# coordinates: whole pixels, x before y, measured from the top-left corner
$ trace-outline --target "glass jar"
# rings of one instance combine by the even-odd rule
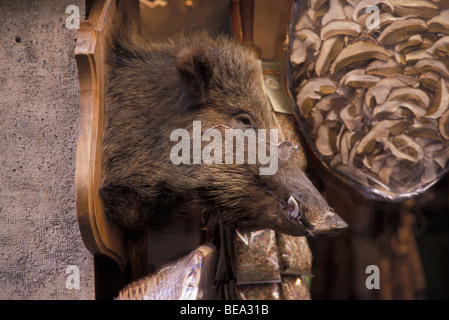
[[[304,0],[295,2],[289,28],[288,63],[289,87],[295,99],[295,113],[306,141],[323,164],[341,179],[355,187],[366,197],[391,201],[399,201],[422,193],[444,176],[448,169],[449,147],[449,1],[361,0]]]

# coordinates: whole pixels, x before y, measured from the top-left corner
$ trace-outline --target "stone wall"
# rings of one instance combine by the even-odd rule
[[[0,0],[0,220],[0,299],[94,299],[94,277],[93,258],[83,244],[77,224],[75,201],[75,166],[79,105],[79,86],[74,54],[77,31],[66,28],[67,6],[78,5],[82,22],[85,14],[85,1],[77,0],[52,1],[48,0]],[[66,268],[72,265],[79,269],[80,288],[67,289],[66,282],[71,280],[75,273],[66,273]]]

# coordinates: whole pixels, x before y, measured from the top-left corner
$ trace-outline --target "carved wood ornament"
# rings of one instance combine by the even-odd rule
[[[76,199],[77,215],[82,238],[89,251],[94,255],[105,255],[115,260],[123,272],[128,260],[126,244],[123,232],[109,221],[104,214],[98,192],[101,181],[102,170],[101,157],[101,150],[104,116],[105,77],[107,72],[105,61],[105,40],[109,32],[116,5],[114,0],[94,1],[87,20],[80,25],[75,52],[75,57],[79,76],[80,90],[80,102],[79,133],[76,158]]]

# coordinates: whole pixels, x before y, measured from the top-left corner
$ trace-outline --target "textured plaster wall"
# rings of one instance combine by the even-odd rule
[[[0,0],[0,299],[94,299],[93,258],[83,244],[76,219],[75,196],[75,165],[79,104],[79,89],[76,66],[73,55],[77,31],[65,28],[65,21],[68,16],[65,12],[67,5],[78,5],[83,21],[85,10],[84,1],[78,0],[55,1],[51,0]],[[70,265],[78,266],[80,273],[80,289],[66,289],[66,268]]]

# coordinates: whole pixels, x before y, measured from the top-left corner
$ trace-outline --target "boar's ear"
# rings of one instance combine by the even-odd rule
[[[187,48],[178,53],[176,60],[176,67],[181,77],[191,94],[198,99],[204,96],[211,79],[213,71],[205,48],[199,47]]]

